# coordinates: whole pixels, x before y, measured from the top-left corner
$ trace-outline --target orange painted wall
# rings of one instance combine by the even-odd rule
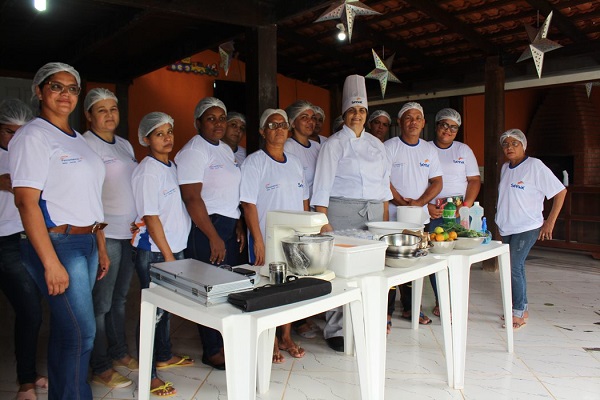
[[[215,79],[245,82],[245,65],[235,59],[231,63],[228,76],[220,68],[218,77],[188,73],[172,72],[165,67],[135,79],[129,90],[129,138],[139,160],[147,154],[147,150],[137,143],[137,128],[142,117],[151,111],[162,111],[174,117],[175,145],[172,157],[196,133],[193,124],[193,112],[198,101],[205,97],[213,95],[213,83]],[[329,112],[330,94],[327,90],[279,75],[277,79],[279,90],[279,107],[284,108],[297,99],[304,99],[322,107],[328,116]],[[219,65],[220,59],[219,54],[212,51],[204,51],[191,57],[191,62],[201,62],[205,65],[214,64]],[[329,135],[328,124],[324,124],[324,134]]]
[[[543,93],[543,89],[519,89],[505,92],[505,129],[517,128],[521,130],[526,134]],[[464,141],[472,148],[480,166],[484,166],[484,95],[464,96],[463,110],[464,130]]]

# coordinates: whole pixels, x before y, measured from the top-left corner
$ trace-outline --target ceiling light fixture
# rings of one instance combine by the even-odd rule
[[[46,0],[34,0],[34,8],[39,11],[45,11],[47,7],[46,6]]]
[[[343,41],[347,38],[345,26],[341,23],[337,23],[339,24],[336,24],[336,27],[339,31],[337,35],[338,40],[341,41]]]

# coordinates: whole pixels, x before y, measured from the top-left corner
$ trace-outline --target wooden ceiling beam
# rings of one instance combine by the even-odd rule
[[[448,29],[457,33],[463,36],[476,47],[482,50],[487,54],[498,54],[498,48],[494,45],[484,40],[480,34],[473,30],[459,19],[453,16],[442,9],[436,4],[430,0],[402,0],[420,10],[436,21],[447,27]]]
[[[157,0],[92,0],[98,2],[134,8],[142,10],[171,14],[189,17],[196,19],[246,27],[254,27],[266,24],[265,20],[268,15],[262,8],[256,6],[256,2],[244,0],[218,1],[210,0],[173,0],[169,1]]]

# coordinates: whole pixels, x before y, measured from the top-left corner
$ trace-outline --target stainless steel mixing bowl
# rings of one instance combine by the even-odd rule
[[[418,249],[422,239],[419,237],[414,235],[398,233],[395,233],[381,236],[379,240],[385,242],[388,246],[385,254],[392,257],[396,257],[403,256],[401,257],[413,256]]]
[[[318,275],[324,273],[329,266],[333,253],[333,248],[334,240],[333,236],[323,235],[295,235],[282,239],[282,246],[285,257],[288,264],[288,273],[303,276],[309,276]]]

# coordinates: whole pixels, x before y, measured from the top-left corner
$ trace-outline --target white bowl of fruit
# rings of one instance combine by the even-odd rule
[[[430,234],[430,242],[432,246],[430,249],[431,252],[437,254],[443,254],[448,253],[454,249],[456,243],[457,233],[453,231],[446,232],[443,227],[439,226],[435,228],[434,232]]]

